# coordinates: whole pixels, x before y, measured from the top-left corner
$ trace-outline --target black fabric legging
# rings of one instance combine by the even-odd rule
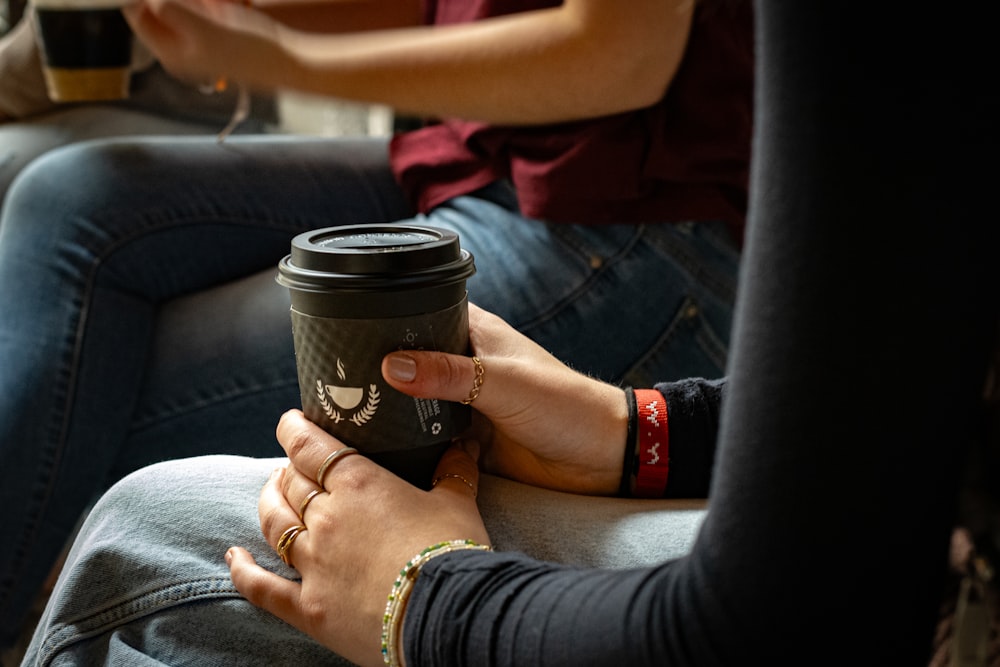
[[[405,636],[408,664],[629,665],[835,664],[926,665],[942,583],[961,467],[970,443],[998,313],[998,220],[993,204],[996,144],[991,26],[980,7],[934,8],[894,3],[795,2],[764,0],[757,4],[758,83],[750,223],[738,298],[728,397],[723,409],[708,515],[690,556],[645,571],[576,571],[512,555],[465,553],[435,559],[425,567],[410,599]]]

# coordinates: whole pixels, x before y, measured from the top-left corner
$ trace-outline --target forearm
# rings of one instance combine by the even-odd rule
[[[667,643],[667,628],[661,624],[663,599],[656,599],[669,575],[668,568],[623,570],[586,570],[541,562],[517,553],[463,553],[437,559],[424,567],[416,581],[404,619],[403,638],[407,667],[461,665],[627,665],[700,664],[682,660],[684,645]],[[697,644],[698,636],[688,640]]]
[[[527,124],[566,121],[611,114],[653,104],[663,95],[683,56],[691,13],[663,0],[636,0],[626,13],[611,0],[569,0],[559,7],[492,18],[467,24],[317,36],[279,27],[279,57],[263,67],[252,66],[240,74],[252,83],[269,88],[284,85],[320,94],[385,104],[403,112],[427,116],[451,116],[505,124]]]

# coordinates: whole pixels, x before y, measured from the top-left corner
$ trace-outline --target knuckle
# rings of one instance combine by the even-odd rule
[[[285,469],[281,477],[280,486],[282,492],[287,498],[292,488],[296,470],[295,472],[294,466],[288,465]]]
[[[349,497],[359,497],[359,494],[363,493],[369,483],[369,472],[366,466],[344,466],[336,478],[336,490],[341,493],[345,494]]]
[[[308,520],[309,530],[316,535],[332,535],[339,527],[340,522],[331,510],[327,507],[316,506],[316,511],[312,510]]]
[[[286,452],[290,459],[294,459],[309,449],[312,444],[312,436],[308,430],[299,428],[287,435],[284,443]]]
[[[465,364],[467,363],[467,358],[454,356],[444,356],[440,374],[443,382],[443,386],[454,388],[456,392],[461,392],[465,390],[466,378]]]
[[[304,597],[300,601],[300,606],[299,611],[303,622],[307,628],[319,628],[323,626],[329,615],[328,602],[322,598]]]

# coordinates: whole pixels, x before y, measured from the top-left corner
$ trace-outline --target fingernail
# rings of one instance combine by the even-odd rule
[[[408,355],[396,353],[388,356],[388,372],[391,378],[403,382],[410,382],[416,377],[416,363],[414,359]]]
[[[226,564],[231,566],[232,561],[234,557],[232,548],[230,548],[230,549],[226,551],[225,556],[224,556]]]

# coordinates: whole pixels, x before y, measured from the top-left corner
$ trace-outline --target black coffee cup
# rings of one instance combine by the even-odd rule
[[[290,289],[292,327],[303,411],[307,417],[333,435],[417,486],[429,488],[435,465],[453,437],[468,427],[471,415],[469,406],[440,400],[416,399],[393,389],[381,376],[381,361],[388,352],[405,349],[426,349],[461,354],[469,353],[466,280],[476,272],[472,255],[461,248],[456,233],[428,226],[369,224],[325,228],[300,234],[292,240],[291,253],[279,262],[277,281]]]
[[[133,35],[120,9],[131,0],[30,0],[35,12],[37,40],[41,51],[43,71],[50,99],[57,102],[75,102],[123,99],[128,97],[131,72]]]

